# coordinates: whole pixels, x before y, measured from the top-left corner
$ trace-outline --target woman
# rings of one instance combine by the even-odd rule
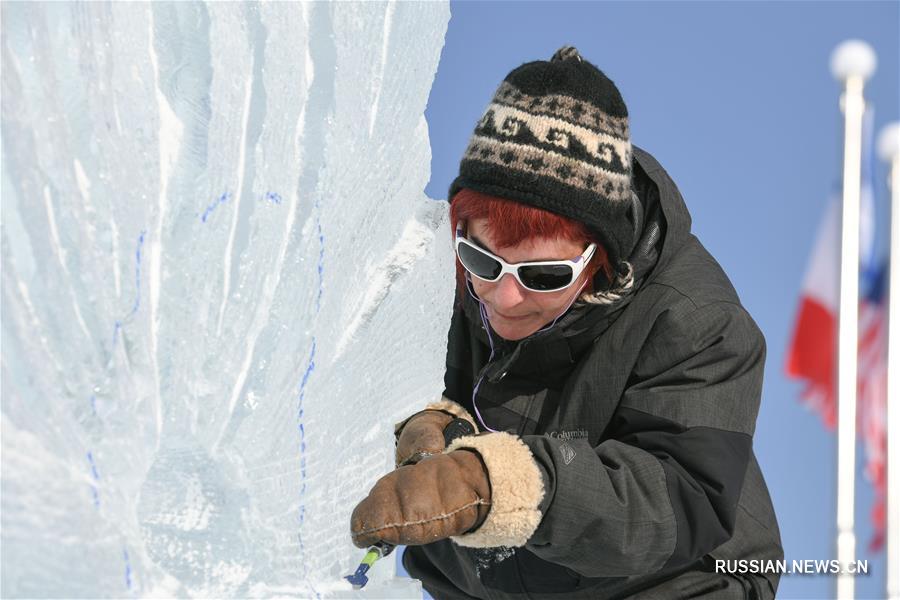
[[[362,547],[380,541],[407,545],[403,564],[435,598],[774,598],[778,573],[717,572],[717,566],[745,558],[759,565],[784,557],[769,495],[752,450],[752,436],[760,400],[765,350],[764,339],[719,266],[690,232],[690,216],[674,183],[652,156],[630,145],[626,108],[614,84],[569,46],[548,60],[528,63],[512,71],[500,86],[475,131],[449,194],[457,255],[458,296],[449,331],[444,396],[396,426],[398,469],[382,478],[355,510],[350,523],[354,543]],[[457,417],[469,421],[479,432],[444,445],[443,429]]]

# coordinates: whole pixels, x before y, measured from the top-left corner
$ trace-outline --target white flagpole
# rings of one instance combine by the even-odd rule
[[[890,600],[900,600],[900,378],[900,309],[900,121],[883,127],[878,140],[878,151],[881,158],[889,164],[889,186],[891,193],[891,244],[889,269],[889,286],[887,396],[887,546],[886,552],[887,578],[886,586],[887,596]]]
[[[845,600],[854,598],[854,576],[844,570],[855,558],[854,512],[858,333],[859,272],[859,213],[861,182],[862,125],[865,102],[863,92],[865,81],[874,72],[876,60],[874,51],[867,43],[856,40],[842,42],[833,52],[831,58],[831,70],[836,79],[843,83],[842,105],[845,119],[841,261],[838,348],[838,378],[837,383],[838,411],[837,528],[837,558],[843,568],[837,578],[837,599]]]

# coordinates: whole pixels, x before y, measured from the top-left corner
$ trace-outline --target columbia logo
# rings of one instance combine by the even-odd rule
[[[576,455],[574,450],[568,443],[564,443],[560,445],[559,449],[562,455],[563,459],[565,465],[569,465],[572,461]]]

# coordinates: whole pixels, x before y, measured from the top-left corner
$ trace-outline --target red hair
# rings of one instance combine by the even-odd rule
[[[538,238],[567,240],[585,246],[594,242],[597,246],[594,255],[583,271],[588,282],[582,293],[594,292],[593,278],[601,270],[609,281],[612,271],[605,248],[583,223],[537,208],[521,203],[463,188],[452,199],[450,211],[451,231],[455,234],[459,222],[486,218],[486,229],[500,249]],[[456,258],[456,273],[460,302],[465,296],[465,270]]]

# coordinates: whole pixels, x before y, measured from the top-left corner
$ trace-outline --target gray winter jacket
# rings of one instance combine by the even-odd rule
[[[486,426],[498,431],[457,440],[451,448],[470,447],[481,453],[492,483],[492,513],[476,532],[404,551],[404,566],[435,598],[773,598],[779,581],[778,573],[716,573],[716,560],[753,559],[759,570],[784,557],[771,501],[751,445],[760,400],[765,353],[765,340],[719,265],[690,232],[690,216],[674,183],[652,156],[635,147],[634,179],[643,214],[642,236],[630,260],[635,268],[635,291],[610,306],[578,302],[553,327],[517,342],[506,342],[493,333],[494,357],[474,299],[469,296],[454,309],[448,339],[444,399],[430,406],[470,419],[483,431],[473,409],[473,387],[481,379],[475,401]]]

